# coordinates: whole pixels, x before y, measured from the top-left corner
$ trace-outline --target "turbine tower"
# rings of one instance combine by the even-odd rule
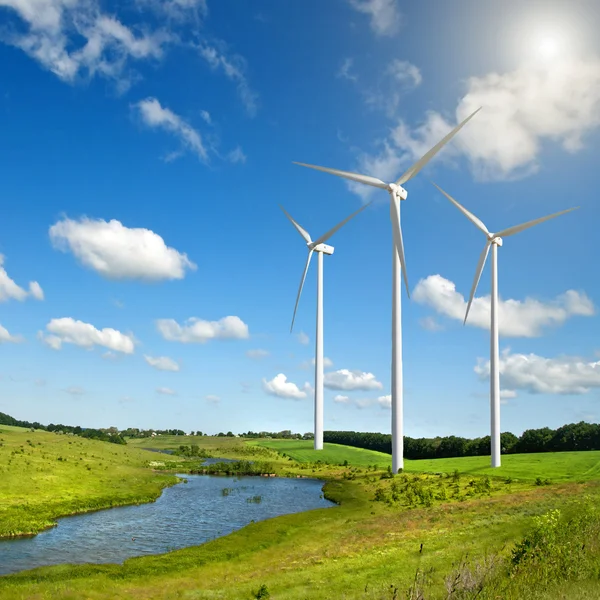
[[[498,247],[503,245],[503,238],[513,235],[545,221],[577,209],[578,207],[568,209],[505,229],[497,233],[490,233],[484,223],[465,208],[438,186],[432,182],[435,187],[443,194],[486,236],[486,243],[480,256],[467,307],[464,321],[465,325],[469,312],[491,246],[492,249],[491,288],[490,362],[490,400],[491,422],[491,467],[501,467],[500,405],[499,352],[498,305],[497,251]]]
[[[316,332],[315,343],[315,395],[314,418],[314,450],[323,450],[323,380],[324,376],[323,369],[323,254],[331,255],[334,251],[333,247],[324,243],[347,222],[367,207],[370,203],[363,206],[319,238],[313,242],[307,231],[303,228],[280,205],[281,209],[305,241],[308,248],[308,255],[297,296],[290,330],[290,334],[293,329],[296,313],[303,287],[313,252],[318,252],[317,290]]]
[[[402,273],[408,297],[410,297],[405,261],[401,226],[400,221],[400,201],[407,199],[407,192],[402,186],[416,175],[455,135],[480,109],[479,108],[466,118],[406,171],[395,183],[387,183],[375,177],[302,163],[294,162],[296,164],[318,170],[361,183],[386,190],[390,195],[390,210],[393,238],[392,333],[391,409],[392,431],[392,467],[394,475],[404,466],[403,449],[403,418],[402,349],[401,320],[401,290],[400,273]]]

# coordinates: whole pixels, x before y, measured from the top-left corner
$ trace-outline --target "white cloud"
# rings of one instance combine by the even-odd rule
[[[30,282],[29,287],[29,294],[34,298],[38,300],[44,300],[44,293],[41,287],[38,282],[34,281],[35,282]]]
[[[204,162],[208,162],[208,152],[204,144],[200,133],[179,116],[169,109],[162,106],[156,98],[149,97],[133,105],[138,111],[145,125],[152,128],[159,128],[168,131],[176,136],[184,146],[197,155],[199,159]]]
[[[307,369],[315,366],[316,362],[315,358],[313,357],[312,359],[304,361],[300,364],[300,368],[303,369]],[[324,356],[323,361],[323,367],[325,368],[329,368],[333,367],[333,361],[329,358]]]
[[[268,394],[283,398],[302,399],[307,397],[307,392],[310,392],[311,388],[310,384],[306,382],[302,390],[295,384],[287,380],[287,377],[281,373],[269,381],[263,378],[262,382],[264,391]]]
[[[147,280],[182,279],[185,275],[186,268],[194,270],[198,267],[188,259],[186,254],[167,246],[162,237],[147,228],[129,228],[114,219],[109,222],[100,219],[94,220],[84,217],[78,221],[66,218],[51,226],[49,230],[50,239],[54,247],[65,252],[70,250],[81,263],[109,279],[138,279]]]
[[[104,353],[103,352],[102,357],[106,360],[116,360],[118,359],[118,355],[114,352],[112,351],[108,351]]]
[[[399,9],[397,0],[349,0],[350,5],[356,10],[370,17],[370,23],[371,27],[376,34],[382,36],[391,36],[398,32],[401,22],[401,15]]]
[[[117,330],[110,328],[97,329],[93,325],[68,317],[64,318],[52,319],[46,326],[49,336],[40,331],[37,336],[48,345],[57,350],[61,349],[63,343],[70,343],[82,347],[91,349],[96,345],[108,348],[115,351],[131,355],[134,351],[134,343],[133,336],[124,334]]]
[[[216,395],[206,395],[205,398],[206,401],[213,403],[219,403],[221,400],[220,396]]]
[[[149,8],[160,14],[162,14],[175,21],[189,20],[194,17],[198,21],[208,15],[208,8],[206,0],[135,0],[138,5],[142,8]]]
[[[374,374],[355,370],[341,369],[333,372],[325,373],[324,378],[324,386],[329,389],[350,391],[351,390],[367,390],[380,389],[383,387],[381,382],[377,381]]]
[[[270,355],[270,354],[267,350],[261,349],[251,349],[246,352],[246,356],[253,359],[259,359],[264,358]]]
[[[30,296],[38,300],[44,300],[44,294],[42,289],[36,281],[30,282],[29,287],[29,292],[17,285],[8,275],[3,266],[5,258],[4,255],[0,254],[0,302],[4,302],[13,299],[20,301],[24,301],[29,296]]]
[[[337,403],[347,404],[350,402],[350,398],[347,396],[338,394],[338,395],[335,396],[333,400]]]
[[[250,88],[247,78],[245,74],[246,68],[246,61],[240,55],[226,56],[223,48],[218,49],[205,43],[198,48],[201,57],[205,59],[209,65],[213,70],[222,69],[226,77],[237,84],[237,91],[248,114],[252,117],[256,115],[258,98],[257,93]]]
[[[168,395],[172,396],[176,395],[176,392],[170,388],[166,387],[160,387],[156,389],[156,392],[163,395]]]
[[[391,409],[391,395],[385,395],[377,398],[377,402],[382,408],[386,408]]]
[[[600,361],[587,361],[581,358],[572,356],[565,356],[554,358],[547,358],[532,354],[511,354],[509,350],[504,350],[501,355],[499,365],[502,385],[513,393],[517,390],[524,390],[534,394],[546,394],[579,395],[588,393],[593,389],[600,388]],[[482,380],[489,379],[490,367],[489,361],[480,358],[474,369]]]
[[[10,29],[5,30],[3,41],[21,49],[31,57],[64,81],[72,82],[81,74],[86,73],[90,78],[98,74],[117,81],[120,91],[124,90],[131,84],[131,75],[124,72],[130,59],[159,59],[163,54],[163,46],[172,39],[165,31],[152,32],[140,31],[137,35],[115,18],[102,13],[97,0],[81,2],[74,0],[0,0],[0,9],[7,8],[10,14],[15,12],[26,26],[25,32],[13,22]]]
[[[4,326],[0,325],[0,344],[7,342],[12,343],[19,343],[25,340],[21,335],[14,335],[10,334],[8,330]]]
[[[419,324],[425,329],[429,331],[439,331],[443,329],[443,326],[436,321],[434,317],[429,316],[423,318],[419,320]]]
[[[205,110],[201,110],[200,113],[200,114],[202,118],[207,124],[212,125],[212,118],[209,112]]]
[[[71,386],[63,390],[67,393],[71,395],[78,396],[83,395],[85,394],[85,390],[81,387],[77,386]]]
[[[524,301],[499,299],[498,311],[499,319],[499,331],[502,336],[517,337],[536,337],[542,335],[544,327],[561,325],[571,316],[591,316],[595,314],[595,308],[592,302],[585,294],[573,290],[569,290],[554,300],[546,303],[528,297]],[[433,275],[419,281],[413,293],[413,298],[416,302],[430,306],[440,314],[463,322],[467,304],[464,297],[456,291],[454,283],[438,275]],[[485,329],[490,328],[490,296],[474,297],[467,324]]]
[[[469,159],[475,177],[480,180],[512,180],[530,175],[539,169],[539,160],[542,149],[547,142],[559,142],[568,153],[575,153],[583,148],[585,136],[600,126],[600,58],[569,56],[559,61],[545,62],[529,61],[511,72],[490,74],[468,78],[466,92],[456,107],[453,118],[448,118],[435,111],[428,112],[424,123],[412,129],[401,119],[386,142],[390,147],[391,153],[401,162],[412,161],[419,157],[447,133],[452,127],[480,107],[484,108],[443,152],[446,159],[462,153]]]
[[[382,110],[386,113],[388,117],[395,117],[399,106],[404,94],[413,90],[422,83],[422,76],[419,68],[408,61],[398,59],[394,59],[387,66],[383,74],[383,77],[375,90],[369,90],[365,92],[365,99],[368,106]]]
[[[353,64],[353,58],[345,58],[340,68],[336,74],[336,77],[339,78],[346,79],[350,81],[356,82],[359,78],[355,74],[351,73],[351,71]]]
[[[176,372],[180,370],[179,364],[174,360],[170,358],[165,356],[155,357],[144,355],[144,358],[147,364],[158,370],[165,371],[169,371]]]
[[[245,339],[249,337],[249,331],[248,326],[238,316],[228,316],[216,321],[207,321],[194,317],[187,320],[183,326],[179,325],[174,319],[160,319],[156,321],[157,329],[166,340],[171,341],[176,341],[184,343],[204,343],[212,339]]]
[[[309,338],[307,334],[302,331],[298,334],[297,335],[298,342],[304,345],[307,345],[309,342]]]
[[[234,164],[240,163],[245,165],[247,158],[240,146],[237,146],[235,149],[228,153],[227,158],[228,161]]]

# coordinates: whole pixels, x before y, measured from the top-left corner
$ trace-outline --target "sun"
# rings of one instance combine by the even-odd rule
[[[559,53],[561,44],[557,38],[552,36],[545,36],[540,39],[537,44],[537,52],[541,58],[548,59],[552,59],[557,57]]]

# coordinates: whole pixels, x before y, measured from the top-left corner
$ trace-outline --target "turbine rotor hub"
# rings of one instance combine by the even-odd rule
[[[498,237],[493,234],[491,234],[490,238],[490,242],[500,247],[503,245],[503,241],[501,237]]]
[[[392,194],[400,200],[406,200],[408,195],[406,190],[401,186],[394,183],[390,183],[389,185],[389,189]]]

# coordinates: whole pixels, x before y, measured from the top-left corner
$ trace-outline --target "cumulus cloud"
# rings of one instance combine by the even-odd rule
[[[334,396],[334,402],[336,402],[350,406],[354,406],[355,408],[362,409],[374,406],[378,406],[384,409],[391,409],[391,395],[385,395],[374,398],[360,398],[352,399],[347,396],[341,395]]]
[[[8,330],[0,324],[0,344],[8,342],[9,343],[19,343],[25,340],[21,335],[14,335],[10,334]]]
[[[307,382],[302,389],[292,382],[287,380],[287,378],[284,374],[280,373],[268,382],[264,377],[262,381],[264,391],[268,394],[282,398],[295,399],[302,399],[307,397],[307,393],[311,392],[311,385]]]
[[[84,217],[77,221],[66,218],[51,226],[49,230],[50,239],[54,247],[64,252],[71,251],[82,264],[109,279],[121,280],[126,279],[139,279],[151,281],[184,278],[187,269],[196,270],[196,265],[189,260],[186,254],[167,246],[162,237],[150,230],[142,228],[128,228],[115,219],[108,222],[101,219],[94,220]]]
[[[158,370],[165,371],[169,371],[176,372],[180,370],[179,364],[174,360],[170,358],[165,356],[155,357],[144,355],[144,359],[148,365]]]
[[[170,388],[166,387],[160,387],[156,389],[156,392],[163,395],[168,395],[172,396],[176,395],[176,392]]]
[[[38,331],[38,337],[53,349],[60,350],[64,342],[90,349],[97,345],[122,353],[129,354],[134,353],[134,340],[132,335],[128,335],[111,328],[98,329],[92,325],[72,318],[54,318],[45,326],[48,334]]]
[[[198,156],[201,161],[206,162],[209,160],[207,148],[205,146],[200,133],[190,125],[181,117],[169,109],[162,106],[156,98],[149,97],[133,105],[138,112],[145,125],[151,128],[166,130],[174,135],[181,142],[182,146],[186,148]]]
[[[381,382],[377,381],[374,374],[357,370],[341,369],[333,372],[325,373],[324,378],[324,386],[329,389],[350,391],[351,390],[367,390],[380,389],[383,387]]]
[[[594,56],[587,58],[572,55],[553,62],[528,61],[512,71],[501,73],[492,72],[480,77],[472,77],[467,80],[465,93],[450,118],[436,111],[427,112],[423,121],[413,128],[400,119],[377,153],[359,157],[359,170],[380,177],[377,173],[364,170],[371,162],[382,169],[386,164],[397,163],[396,175],[406,166],[421,156],[457,124],[479,107],[484,108],[442,152],[442,160],[463,154],[469,160],[473,174],[479,180],[514,180],[537,172],[542,148],[548,143],[559,143],[566,152],[575,153],[583,148],[585,138],[600,126],[600,58]],[[355,184],[349,188],[362,197],[366,192]]]
[[[179,325],[174,319],[160,319],[156,321],[157,329],[166,340],[171,341],[176,341],[184,343],[205,343],[212,339],[245,339],[249,337],[249,327],[238,316],[228,316],[216,321],[207,321],[194,317],[187,320],[183,326]]]
[[[350,5],[359,12],[368,15],[370,19],[370,26],[375,33],[380,36],[392,36],[399,31],[401,21],[401,15],[397,0],[349,0]]]
[[[222,70],[226,77],[237,85],[238,94],[249,116],[253,117],[256,115],[258,107],[258,95],[250,86],[246,76],[246,62],[244,58],[239,55],[235,55],[227,56],[225,51],[224,44],[220,43],[219,48],[205,43],[198,47],[199,54],[209,65],[214,70]]]
[[[584,293],[569,290],[552,301],[544,302],[531,298],[523,300],[499,300],[498,311],[499,331],[502,336],[515,337],[536,337],[542,335],[544,328],[563,324],[571,316],[591,316],[595,314],[595,308],[591,300]],[[455,284],[439,275],[432,275],[419,281],[413,293],[413,298],[416,302],[430,306],[440,314],[462,322],[465,315],[467,304],[464,297],[456,291]],[[474,297],[467,324],[485,329],[490,329],[491,296]]]
[[[246,356],[253,359],[261,359],[266,357],[270,355],[270,354],[267,350],[261,349],[251,349],[246,352]]]
[[[302,331],[296,335],[299,343],[306,345],[309,343],[309,338],[307,334]]]
[[[344,395],[339,395],[339,394],[334,397],[334,402],[339,403],[346,404],[350,402],[350,398],[348,396]]]
[[[215,403],[219,403],[221,400],[220,396],[216,395],[207,395],[206,394],[205,399],[207,402]]]
[[[164,45],[172,39],[164,30],[153,32],[141,29],[135,32],[115,18],[102,12],[97,0],[81,2],[74,0],[0,0],[0,8],[5,18],[19,17],[16,21],[9,21],[11,26],[4,31],[2,38],[4,42],[19,48],[63,81],[72,82],[82,75],[93,77],[97,74],[118,82],[118,89],[125,90],[131,83],[132,75],[125,70],[130,60],[157,59],[162,58]]]
[[[582,395],[600,387],[600,361],[588,361],[582,358],[573,356],[563,356],[555,358],[548,358],[532,354],[513,354],[508,350],[504,350],[500,356],[499,369],[502,384],[506,389],[509,395],[504,397],[514,397],[509,394],[516,394],[516,390],[524,390],[536,394]],[[490,369],[490,361],[479,358],[474,369],[481,380],[489,379]]]
[[[27,291],[15,283],[15,281],[10,278],[3,266],[5,259],[4,255],[0,254],[0,302],[4,302],[13,299],[20,301],[24,301],[28,297],[32,297],[38,300],[44,300],[44,294],[40,285],[35,281],[29,283],[29,291]]]

